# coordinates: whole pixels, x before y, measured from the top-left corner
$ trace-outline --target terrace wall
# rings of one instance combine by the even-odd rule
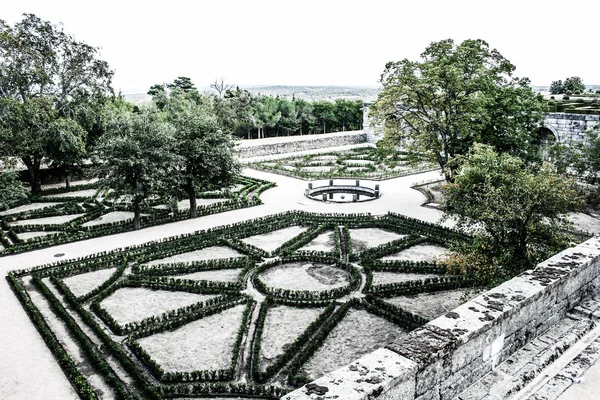
[[[360,144],[367,142],[367,135],[362,131],[351,131],[326,134],[320,134],[288,137],[247,140],[242,141],[238,148],[239,157],[243,159],[278,154],[292,153],[310,150],[351,145]]]
[[[544,126],[552,131],[556,137],[557,141],[561,143],[576,142],[581,142],[585,141],[585,132],[591,129],[600,122],[600,115],[577,114],[567,113],[548,113],[544,121]]]
[[[466,303],[412,332],[407,336],[313,382],[321,393],[327,388],[327,392],[320,398],[354,400],[377,398],[381,400],[401,399],[438,400],[452,399],[514,353],[518,349],[553,325],[582,300],[600,288],[600,238],[593,238],[575,247],[569,248],[516,277]],[[314,399],[314,387],[306,386],[284,396],[281,400],[303,400]]]

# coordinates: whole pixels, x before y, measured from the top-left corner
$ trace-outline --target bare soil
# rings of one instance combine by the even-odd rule
[[[281,229],[265,234],[251,236],[241,240],[245,242],[268,252],[275,250],[283,244],[307,230],[307,228],[299,226],[292,226],[290,227]]]
[[[350,229],[349,231],[352,243],[352,248],[353,252],[359,252],[369,248],[378,246],[407,236],[387,231],[377,228],[363,228],[359,229]]]
[[[57,231],[35,231],[31,232],[27,232],[17,233],[17,235],[20,239],[25,240],[33,239],[33,238],[51,235],[53,234],[60,233]]]
[[[344,318],[332,331],[316,354],[312,356],[304,366],[304,368],[313,381],[329,372],[333,371],[346,365],[358,358],[379,348],[394,340],[406,335],[406,331],[394,324],[363,310],[350,309]]]
[[[103,215],[96,219],[87,222],[81,225],[84,227],[96,226],[116,222],[126,221],[133,220],[134,214],[133,212],[123,211],[114,211]],[[147,214],[142,214],[142,217],[147,216]]]
[[[217,296],[215,295],[208,295],[160,290],[155,291],[144,288],[121,288],[102,301],[101,306],[121,325],[141,320],[154,315],[159,315],[175,309],[202,302]]]
[[[6,210],[0,212],[0,216],[10,215],[19,213],[24,212],[37,210],[55,206],[62,203],[56,202],[45,202],[43,203],[33,203],[27,204]]]
[[[265,270],[259,275],[261,279],[267,286],[290,290],[299,290],[322,291],[344,286],[350,282],[350,276],[348,272],[334,266],[319,264],[297,262],[284,264]]]
[[[75,296],[83,296],[90,292],[107,280],[116,272],[116,268],[110,268],[106,269],[103,269],[69,277],[64,279],[63,281],[69,288]]]
[[[429,261],[442,258],[449,253],[448,249],[440,246],[427,244],[418,244],[420,245],[413,246],[398,253],[381,258],[382,261],[389,261],[394,260],[405,261]]]
[[[89,190],[85,190],[55,194],[43,196],[45,198],[56,198],[58,199],[68,197],[75,197],[90,198],[95,196],[97,192],[97,189],[87,189]]]
[[[403,282],[415,280],[431,278],[436,278],[440,276],[432,274],[422,274],[402,273],[398,273],[385,271],[383,272],[373,272],[373,285],[377,285],[382,284],[398,282]]]
[[[242,268],[236,269],[229,269],[217,270],[201,271],[188,274],[180,275],[176,275],[170,276],[173,278],[195,280],[215,281],[222,282],[234,282],[238,281]]]
[[[432,320],[452,310],[462,304],[463,296],[468,293],[466,289],[453,290],[430,293],[425,293],[409,296],[402,296],[386,299],[390,303],[400,307],[406,310],[417,314],[427,319]],[[475,297],[474,293],[470,298]]]
[[[160,259],[150,261],[145,265],[152,265],[174,263],[182,263],[215,259],[234,258],[238,258],[245,257],[245,255],[229,247],[223,246],[212,246],[202,249],[184,253]]]
[[[44,225],[63,224],[85,215],[86,214],[71,214],[69,215],[65,215],[49,217],[29,219],[25,220],[18,220],[13,222],[9,222],[8,225],[12,226],[33,225]]]
[[[317,251],[330,252],[334,250],[335,246],[334,231],[325,231],[317,236],[317,237],[310,242],[299,249],[300,250],[313,251]]]
[[[296,308],[280,305],[269,309],[265,322],[262,338],[260,357],[261,357],[261,366],[265,368],[272,364],[277,356],[281,355],[285,350],[296,338],[302,334],[305,330],[320,314],[325,308]]]
[[[159,333],[139,340],[140,344],[161,366],[166,372],[225,369],[229,367],[238,330],[240,326],[245,305],[239,305],[222,312],[190,323],[173,331]]]

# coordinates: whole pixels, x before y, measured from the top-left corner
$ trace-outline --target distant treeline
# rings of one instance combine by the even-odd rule
[[[211,87],[215,92],[200,94],[188,77],[179,77],[171,84],[152,86],[148,93],[159,107],[165,102],[171,90],[178,90],[186,92],[190,98],[194,98],[200,103],[209,101],[222,126],[229,128],[235,136],[247,139],[324,133],[357,130],[362,129],[363,117],[363,100],[336,99],[332,101],[321,100],[311,102],[293,97],[289,98],[276,96],[252,93],[246,89],[234,88],[221,82],[215,82]]]

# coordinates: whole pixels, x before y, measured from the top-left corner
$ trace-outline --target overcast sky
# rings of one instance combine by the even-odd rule
[[[534,85],[549,85],[551,81],[577,75],[587,84],[600,84],[600,0],[543,1],[519,0],[428,0],[412,1],[348,0],[344,1],[316,0],[220,0],[216,1],[188,0],[104,0],[100,1],[34,0],[0,0],[0,17],[11,25],[20,20],[22,13],[31,13],[57,24],[63,23],[65,31],[88,44],[101,48],[101,56],[115,71],[114,88],[126,92],[145,92],[152,84],[170,82],[178,76],[189,76],[199,86],[206,86],[216,78],[224,78],[226,82],[245,85],[330,85],[375,86],[386,62],[405,58],[416,60],[430,42],[450,38],[458,42],[467,39],[483,39],[517,66],[516,75],[529,77]]]

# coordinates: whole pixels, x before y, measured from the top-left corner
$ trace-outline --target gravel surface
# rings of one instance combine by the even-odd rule
[[[145,265],[152,265],[174,263],[182,263],[215,259],[234,258],[238,258],[245,257],[245,255],[229,247],[223,246],[212,246],[206,248],[194,251],[182,253],[180,254],[164,258],[150,261]]]
[[[292,226],[290,227],[281,229],[265,234],[251,236],[241,240],[246,243],[264,250],[270,252],[278,248],[283,244],[307,230],[307,228],[299,226]]]
[[[359,229],[349,229],[353,252],[359,252],[368,248],[375,247],[407,236],[409,235],[403,235],[387,231],[377,228],[361,228]]]
[[[273,363],[276,357],[283,353],[286,347],[292,343],[297,337],[301,335],[304,331],[320,314],[325,308],[295,308],[281,305],[269,308],[265,322],[262,338],[260,355],[261,357],[261,365],[264,369]]]
[[[413,246],[398,253],[388,256],[381,258],[382,261],[391,260],[425,261],[429,261],[443,257],[449,253],[448,249],[440,246],[435,245],[423,244],[418,244],[420,245]]]
[[[190,323],[173,331],[160,333],[140,339],[139,343],[166,372],[225,369],[229,367],[238,330],[240,326],[245,305],[239,305],[222,312]]]
[[[465,289],[454,290],[431,293],[423,293],[411,296],[402,296],[386,299],[390,303],[422,316],[427,319],[432,320],[440,316],[457,307],[463,303],[462,299],[465,294],[469,292]],[[476,297],[475,293],[468,298]]]
[[[123,211],[114,211],[103,215],[96,219],[87,222],[81,225],[84,227],[96,226],[110,223],[124,221],[133,220],[134,214],[133,212]],[[142,218],[148,214],[141,214]]]
[[[85,295],[100,285],[111,277],[117,269],[115,268],[104,269],[90,272],[65,278],[63,281],[73,293],[77,297]]]
[[[334,231],[325,231],[317,236],[317,237],[310,242],[299,249],[300,250],[329,252],[335,250],[335,246]]]
[[[234,282],[238,281],[240,274],[242,270],[240,267],[236,269],[227,269],[217,270],[201,271],[188,274],[180,275],[173,275],[169,277],[181,279],[200,280],[212,281],[225,282]]]
[[[11,226],[34,225],[44,225],[63,224],[85,215],[86,214],[80,213],[82,214],[73,214],[57,216],[50,217],[38,218],[23,220],[18,220],[13,222],[9,222],[8,225]]]
[[[304,366],[308,374],[313,380],[344,366],[364,355],[384,346],[394,340],[406,335],[403,329],[379,317],[362,310],[350,309],[344,319],[334,328],[318,351],[308,361]]]
[[[163,314],[163,313],[210,299],[216,297],[216,295],[208,295],[160,290],[155,291],[144,288],[120,288],[100,303],[103,308],[121,325],[141,320],[150,316]]]
[[[31,232],[27,232],[17,233],[17,237],[18,237],[23,240],[27,240],[38,237],[46,236],[54,234],[59,233],[59,231],[35,231]]]
[[[436,278],[440,275],[428,274],[423,274],[401,273],[390,272],[384,271],[386,272],[373,272],[373,285],[383,284],[397,282],[403,282],[415,280],[431,278]]]
[[[27,204],[6,210],[0,212],[0,216],[10,215],[28,211],[38,210],[61,204],[60,202],[45,202],[43,203],[33,203]]]
[[[293,263],[283,264],[266,270],[259,274],[262,281],[269,287],[293,290],[299,290],[322,291],[344,286],[350,282],[350,276],[348,272],[340,268],[323,264],[303,263]]]
[[[89,190],[85,190],[69,192],[57,194],[48,195],[42,196],[45,198],[56,198],[58,199],[68,197],[77,197],[88,198],[93,197],[96,195],[97,189],[87,189]]]

